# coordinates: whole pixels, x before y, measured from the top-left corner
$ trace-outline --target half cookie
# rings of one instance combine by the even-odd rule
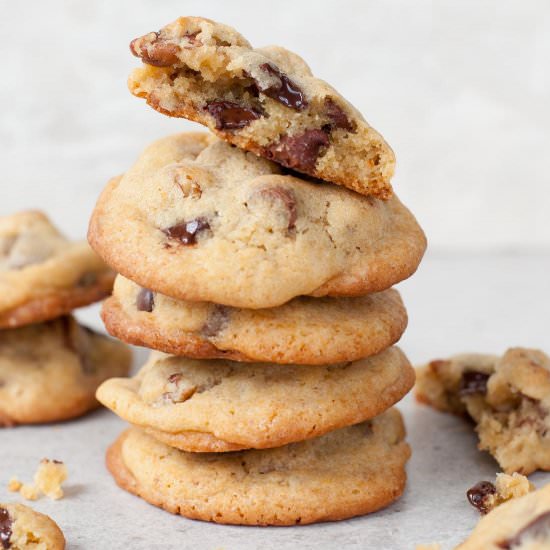
[[[251,309],[276,307],[300,295],[327,296],[355,296],[383,290],[408,277],[415,271],[425,250],[426,240],[414,217],[394,196],[386,202],[366,197],[330,184],[308,182],[289,175],[280,175],[278,165],[244,152],[212,137],[191,133],[167,137],[147,148],[138,161],[123,177],[112,180],[101,195],[90,222],[89,239],[95,250],[118,272],[142,286],[182,300],[203,301]]]
[[[391,195],[390,180],[394,171],[395,158],[391,149],[379,134],[369,126],[360,113],[327,83],[314,77],[305,62],[297,55],[280,47],[255,49],[234,29],[203,18],[182,17],[158,31],[132,41],[130,50],[146,64],[143,68],[135,70],[129,78],[129,87],[133,94],[144,98],[155,109],[170,116],[183,117],[199,122],[230,143],[303,173],[345,186],[357,192],[387,198]]]
[[[394,346],[377,355],[351,363],[317,366],[238,363],[222,360],[202,361],[153,353],[150,360],[135,378],[110,379],[101,385],[97,393],[98,399],[120,417],[143,428],[160,440],[187,451],[218,452],[249,448],[269,448],[321,435],[329,431],[374,417],[401,399],[414,384],[414,371],[401,351]]]
[[[0,548],[16,550],[65,550],[65,538],[59,526],[48,516],[23,505],[14,503],[0,503]]]
[[[99,405],[94,396],[98,385],[109,377],[128,374],[132,355],[128,347],[78,324],[73,317],[67,316],[51,321],[15,329],[0,331],[0,425],[8,426],[16,424],[43,423],[77,417]]]
[[[256,310],[233,308],[205,302],[179,301],[143,288],[119,275],[115,282],[113,296],[103,303],[102,317],[110,334],[127,342],[178,355],[196,358],[224,358],[241,361],[305,364],[327,364],[360,359],[380,352],[393,344],[400,338],[407,324],[407,314],[398,292],[392,289],[382,292],[354,298],[320,298],[300,297],[276,308]]]
[[[511,348],[501,357],[477,354],[459,355],[446,360],[436,360],[418,370],[417,399],[443,411],[470,416],[476,423],[480,449],[489,451],[506,473],[519,472],[527,475],[538,469],[550,470],[550,440],[547,435],[550,431],[550,358],[541,351],[521,348]]]
[[[409,446],[403,441],[405,432],[399,411],[392,409],[371,421],[332,432],[321,437],[269,450],[254,450],[225,454],[188,453],[171,448],[135,428],[125,432],[107,452],[107,466],[118,484],[123,488],[162,508],[191,518],[231,524],[272,525],[290,525],[342,519],[375,511],[391,503],[402,494],[406,480],[405,465],[410,455]]]
[[[86,242],[70,242],[60,234],[43,213],[36,211],[28,211],[0,218],[0,328],[14,327],[55,318],[70,312],[74,309],[100,300],[109,294],[112,288],[114,274],[90,248]]]

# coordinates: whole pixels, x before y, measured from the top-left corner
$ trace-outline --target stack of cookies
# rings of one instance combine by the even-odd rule
[[[114,274],[90,248],[86,242],[71,242],[62,236],[45,215],[37,211],[28,211],[0,218],[0,427],[21,424],[53,422],[78,416],[98,406],[94,393],[100,383],[113,376],[127,375],[131,358],[128,347],[78,324],[71,314],[74,309],[98,301],[111,293]]]
[[[267,525],[302,524],[366,514],[390,503],[402,493],[405,483],[405,464],[410,454],[399,412],[391,407],[412,388],[415,374],[403,352],[393,346],[406,328],[406,311],[393,285],[415,273],[427,243],[415,219],[391,191],[394,155],[380,135],[329,85],[313,77],[304,60],[282,48],[255,49],[233,29],[202,18],[181,18],[161,30],[133,41],[130,48],[145,64],[130,76],[130,89],[163,114],[190,118],[209,127],[213,134],[189,133],[168,137],[150,145],[126,174],[110,181],[97,203],[90,224],[89,243],[118,274],[112,296],[105,303],[101,314],[109,332],[127,342],[155,350],[136,377],[111,379],[98,389],[99,400],[132,425],[108,450],[107,465],[120,486],[156,505],[188,517],[224,523]]]

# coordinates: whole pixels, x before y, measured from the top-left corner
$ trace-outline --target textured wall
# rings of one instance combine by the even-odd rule
[[[384,134],[396,151],[399,163],[394,187],[424,225],[433,248],[550,246],[550,69],[550,1],[509,1],[497,0],[475,1],[379,0],[373,1],[329,0],[227,1],[201,0],[128,1],[50,0],[23,2],[0,1],[3,75],[0,89],[2,168],[0,214],[27,207],[46,208],[64,229],[73,234],[84,234],[88,215],[103,184],[110,176],[122,172],[150,140],[193,125],[158,115],[127,92],[125,82],[129,70],[137,63],[126,47],[131,38],[154,29],[182,14],[200,14],[237,26],[254,44],[281,43],[303,55],[318,75],[332,83],[365,114],[367,119]]]

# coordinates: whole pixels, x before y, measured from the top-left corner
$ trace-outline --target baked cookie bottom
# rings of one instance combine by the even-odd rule
[[[390,504],[402,494],[406,481],[405,465],[410,455],[410,447],[404,442],[405,430],[400,413],[393,408],[371,421],[335,431],[318,438],[268,450],[257,450],[220,454],[188,453],[168,447],[136,428],[125,431],[107,451],[107,467],[120,487],[165,510],[191,518],[228,524],[257,525],[293,525],[344,519],[373,512]]]
[[[398,292],[393,289],[356,298],[320,298],[300,297],[276,308],[256,310],[233,308],[205,302],[193,302],[177,300],[143,288],[122,276],[117,276],[113,296],[104,302],[101,315],[110,334],[128,343],[180,356],[203,359],[220,358],[249,362],[265,362],[283,364],[321,365],[361,359],[381,352],[398,341],[407,325],[407,313]]]
[[[92,284],[53,291],[32,298],[27,302],[7,311],[0,312],[0,329],[15,328],[33,323],[37,323],[57,318],[70,313],[75,309],[100,301],[111,294],[116,273],[107,271],[96,275],[97,279]]]
[[[377,355],[351,363],[318,366],[239,363],[222,360],[197,360],[154,353],[138,374],[131,378],[112,378],[98,387],[97,398],[119,417],[143,429],[166,444],[190,452],[214,452],[272,448],[320,436],[328,432],[374,418],[400,400],[414,385],[414,371],[402,351],[394,346]]]

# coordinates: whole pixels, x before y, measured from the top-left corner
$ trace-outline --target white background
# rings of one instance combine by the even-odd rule
[[[282,44],[304,56],[316,74],[336,86],[388,140],[395,150],[399,163],[394,187],[425,227],[433,250],[550,247],[550,69],[550,3],[546,0],[488,1],[362,0],[232,0],[97,1],[53,0],[18,2],[1,0],[2,79],[0,89],[2,169],[0,215],[22,208],[43,207],[69,234],[82,235],[95,200],[106,179],[125,170],[144,146],[158,137],[192,127],[190,123],[161,116],[126,91],[126,77],[139,62],[129,54],[128,43],[134,37],[156,29],[181,14],[200,14],[237,26],[254,45]]]

